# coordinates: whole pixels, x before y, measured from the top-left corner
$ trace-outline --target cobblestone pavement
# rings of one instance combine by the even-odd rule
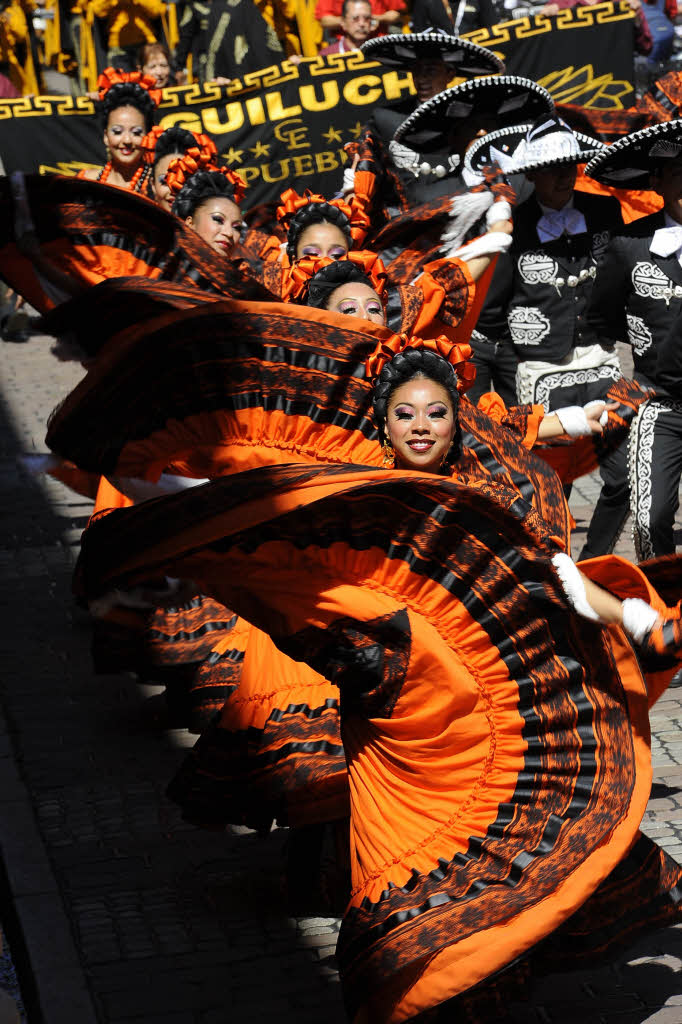
[[[128,675],[94,677],[90,664],[88,624],[70,597],[70,576],[90,505],[50,478],[31,478],[16,460],[18,452],[44,451],[44,421],[52,408],[77,380],[80,370],[51,356],[49,339],[36,337],[24,345],[0,344],[3,383],[0,410],[0,559],[2,631],[0,693],[5,718],[0,720],[0,832],[6,876],[0,879],[0,910],[20,974],[29,1021],[66,1024],[257,1024],[271,1021],[336,1024],[344,1019],[333,955],[339,920],[325,917],[288,918],[281,894],[282,849],[286,830],[275,830],[263,839],[243,829],[214,835],[188,827],[162,793],[193,737],[184,731],[164,728],[155,710],[161,688],[139,684]],[[659,933],[607,968],[546,979],[535,991],[532,1004],[512,1008],[519,1024],[682,1023],[682,927]],[[682,861],[682,691],[673,690],[657,705],[653,718],[655,779],[645,829]],[[574,489],[572,503],[579,529],[583,529],[597,484],[590,478]],[[627,537],[619,550],[631,554]]]

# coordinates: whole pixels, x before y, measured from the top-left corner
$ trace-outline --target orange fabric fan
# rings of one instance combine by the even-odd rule
[[[381,452],[371,414],[371,390],[363,365],[380,341],[389,344],[394,335],[386,328],[343,315],[295,305],[220,302],[192,310],[175,311],[126,331],[101,353],[95,366],[52,416],[46,441],[55,452],[90,471],[123,476],[157,476],[168,467],[183,476],[211,478],[251,466],[294,461],[381,464]],[[463,399],[460,410],[464,450],[455,470],[468,480],[498,478],[537,507],[557,537],[567,544],[569,521],[562,490],[553,471],[519,443],[532,428],[533,409],[519,410],[516,436]],[[466,357],[465,349],[448,344],[459,360]]]
[[[578,955],[590,947],[604,950],[646,924],[679,921],[682,907],[673,897],[682,869],[638,833],[651,781],[645,686],[633,651],[621,632],[577,619],[568,609],[550,561],[555,547],[539,517],[511,491],[496,494],[433,476],[350,467],[280,466],[259,469],[105,517],[87,532],[84,577],[91,596],[162,571],[201,581],[202,587],[273,636],[281,650],[327,675],[342,690],[341,727],[349,771],[353,889],[337,949],[350,1019],[395,1024],[451,1000],[471,1000],[490,977],[525,954],[552,959],[551,933],[573,928],[576,910],[583,936]],[[641,574],[632,567],[632,585],[641,585]],[[635,842],[639,863],[626,859]],[[641,859],[642,842],[652,855]],[[562,948],[566,967],[571,946]]]
[[[67,280],[69,292],[47,280],[17,248],[14,235],[14,206],[7,178],[0,182],[0,275],[43,314],[56,305],[100,282],[114,278],[133,276],[173,281],[214,294],[264,297],[269,293],[237,262],[222,259],[190,228],[146,198],[121,189],[110,189],[96,182],[67,177],[30,175],[24,179],[42,259]]]

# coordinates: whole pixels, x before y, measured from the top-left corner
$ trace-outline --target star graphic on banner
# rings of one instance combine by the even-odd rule
[[[331,124],[329,130],[327,133],[323,133],[323,137],[329,144],[333,142],[342,142],[342,137],[340,131],[336,130]]]
[[[353,138],[357,139],[361,133],[362,129],[362,125],[360,121],[357,121],[354,127],[350,128],[349,131]]]
[[[243,156],[243,150],[235,149],[234,147],[230,147],[228,151],[225,154],[225,158],[228,163],[241,163]]]
[[[253,154],[255,158],[262,156],[269,156],[269,144],[263,144],[262,142],[258,141],[254,147],[250,147],[250,150]]]

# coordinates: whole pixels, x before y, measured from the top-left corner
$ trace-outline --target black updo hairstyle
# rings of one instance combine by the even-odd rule
[[[205,202],[215,197],[224,198],[236,203],[235,192],[235,186],[220,171],[207,171],[203,170],[192,174],[185,182],[175,198],[171,211],[183,220],[194,215],[195,211]]]
[[[443,470],[461,454],[461,430],[458,413],[459,407],[459,393],[457,389],[457,376],[452,364],[438,354],[427,349],[407,348],[385,364],[373,386],[373,409],[374,419],[378,429],[380,444],[388,441],[386,426],[387,413],[389,401],[396,388],[417,378],[426,378],[442,386],[446,391],[451,400],[456,428]]]
[[[153,164],[155,168],[157,164],[162,158],[171,154],[183,155],[191,148],[197,145],[196,139],[189,130],[183,128],[179,125],[173,125],[167,129],[159,136],[155,146]]]
[[[104,130],[106,130],[110,114],[116,109],[127,106],[131,106],[140,111],[145,119],[145,131],[149,132],[152,126],[155,112],[155,105],[148,91],[135,83],[125,82],[117,82],[110,87],[100,104],[100,112],[103,122]]]
[[[334,291],[345,284],[357,282],[364,284],[375,290],[373,282],[358,265],[349,260],[339,260],[331,263],[321,269],[311,277],[303,302],[305,305],[322,309],[326,309]]]
[[[290,222],[287,237],[287,253],[291,262],[296,261],[296,250],[299,238],[305,229],[314,224],[328,222],[338,227],[343,233],[347,240],[349,249],[351,245],[351,237],[350,222],[344,213],[337,207],[329,203],[312,202],[295,213]]]

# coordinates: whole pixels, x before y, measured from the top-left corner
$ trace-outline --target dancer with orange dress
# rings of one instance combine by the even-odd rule
[[[237,305],[228,334],[216,337],[215,311],[192,311],[194,335],[205,339],[194,399],[226,391],[222,419],[241,425],[238,442],[223,451],[226,477],[186,493],[108,515],[87,531],[82,580],[89,597],[166,572],[192,579],[273,637],[280,649],[335,681],[341,692],[341,726],[350,782],[352,891],[337,950],[349,1018],[393,1024],[429,1013],[499,1021],[514,983],[526,985],[531,972],[566,966],[616,947],[645,927],[679,921],[682,869],[638,831],[651,784],[645,685],[629,636],[638,646],[639,657],[668,657],[672,673],[681,639],[679,615],[656,596],[647,576],[666,578],[657,565],[637,569],[618,559],[585,563],[584,572],[606,575],[617,598],[596,590],[567,563],[560,538],[514,490],[492,480],[467,483],[441,475],[441,460],[458,459],[457,379],[445,357],[460,358],[449,342],[412,343],[365,322],[363,345],[349,318],[307,311],[312,327],[293,311],[252,316]],[[387,430],[399,463],[393,470],[348,464],[342,453],[364,454],[379,447],[368,433],[371,396],[381,432]],[[141,425],[134,401],[128,437],[116,439],[117,461],[132,457]],[[366,375],[347,370],[378,341]],[[268,392],[288,399],[269,409]],[[89,437],[93,458],[102,441]]]
[[[171,212],[173,197],[167,185],[166,177],[169,166],[173,159],[180,157],[191,157],[196,163],[196,171],[216,162],[217,158],[217,149],[214,142],[206,135],[196,133],[177,125],[164,129],[157,125],[142,139],[142,145],[145,151],[145,158],[151,166],[150,195],[164,210]]]
[[[107,154],[107,161],[101,168],[84,170],[78,176],[137,192],[146,192],[149,168],[144,159],[143,139],[152,127],[155,110],[161,100],[161,91],[157,88],[155,79],[140,72],[122,72],[110,67],[105,69],[98,79],[98,90],[100,111],[103,122],[103,141]]]

